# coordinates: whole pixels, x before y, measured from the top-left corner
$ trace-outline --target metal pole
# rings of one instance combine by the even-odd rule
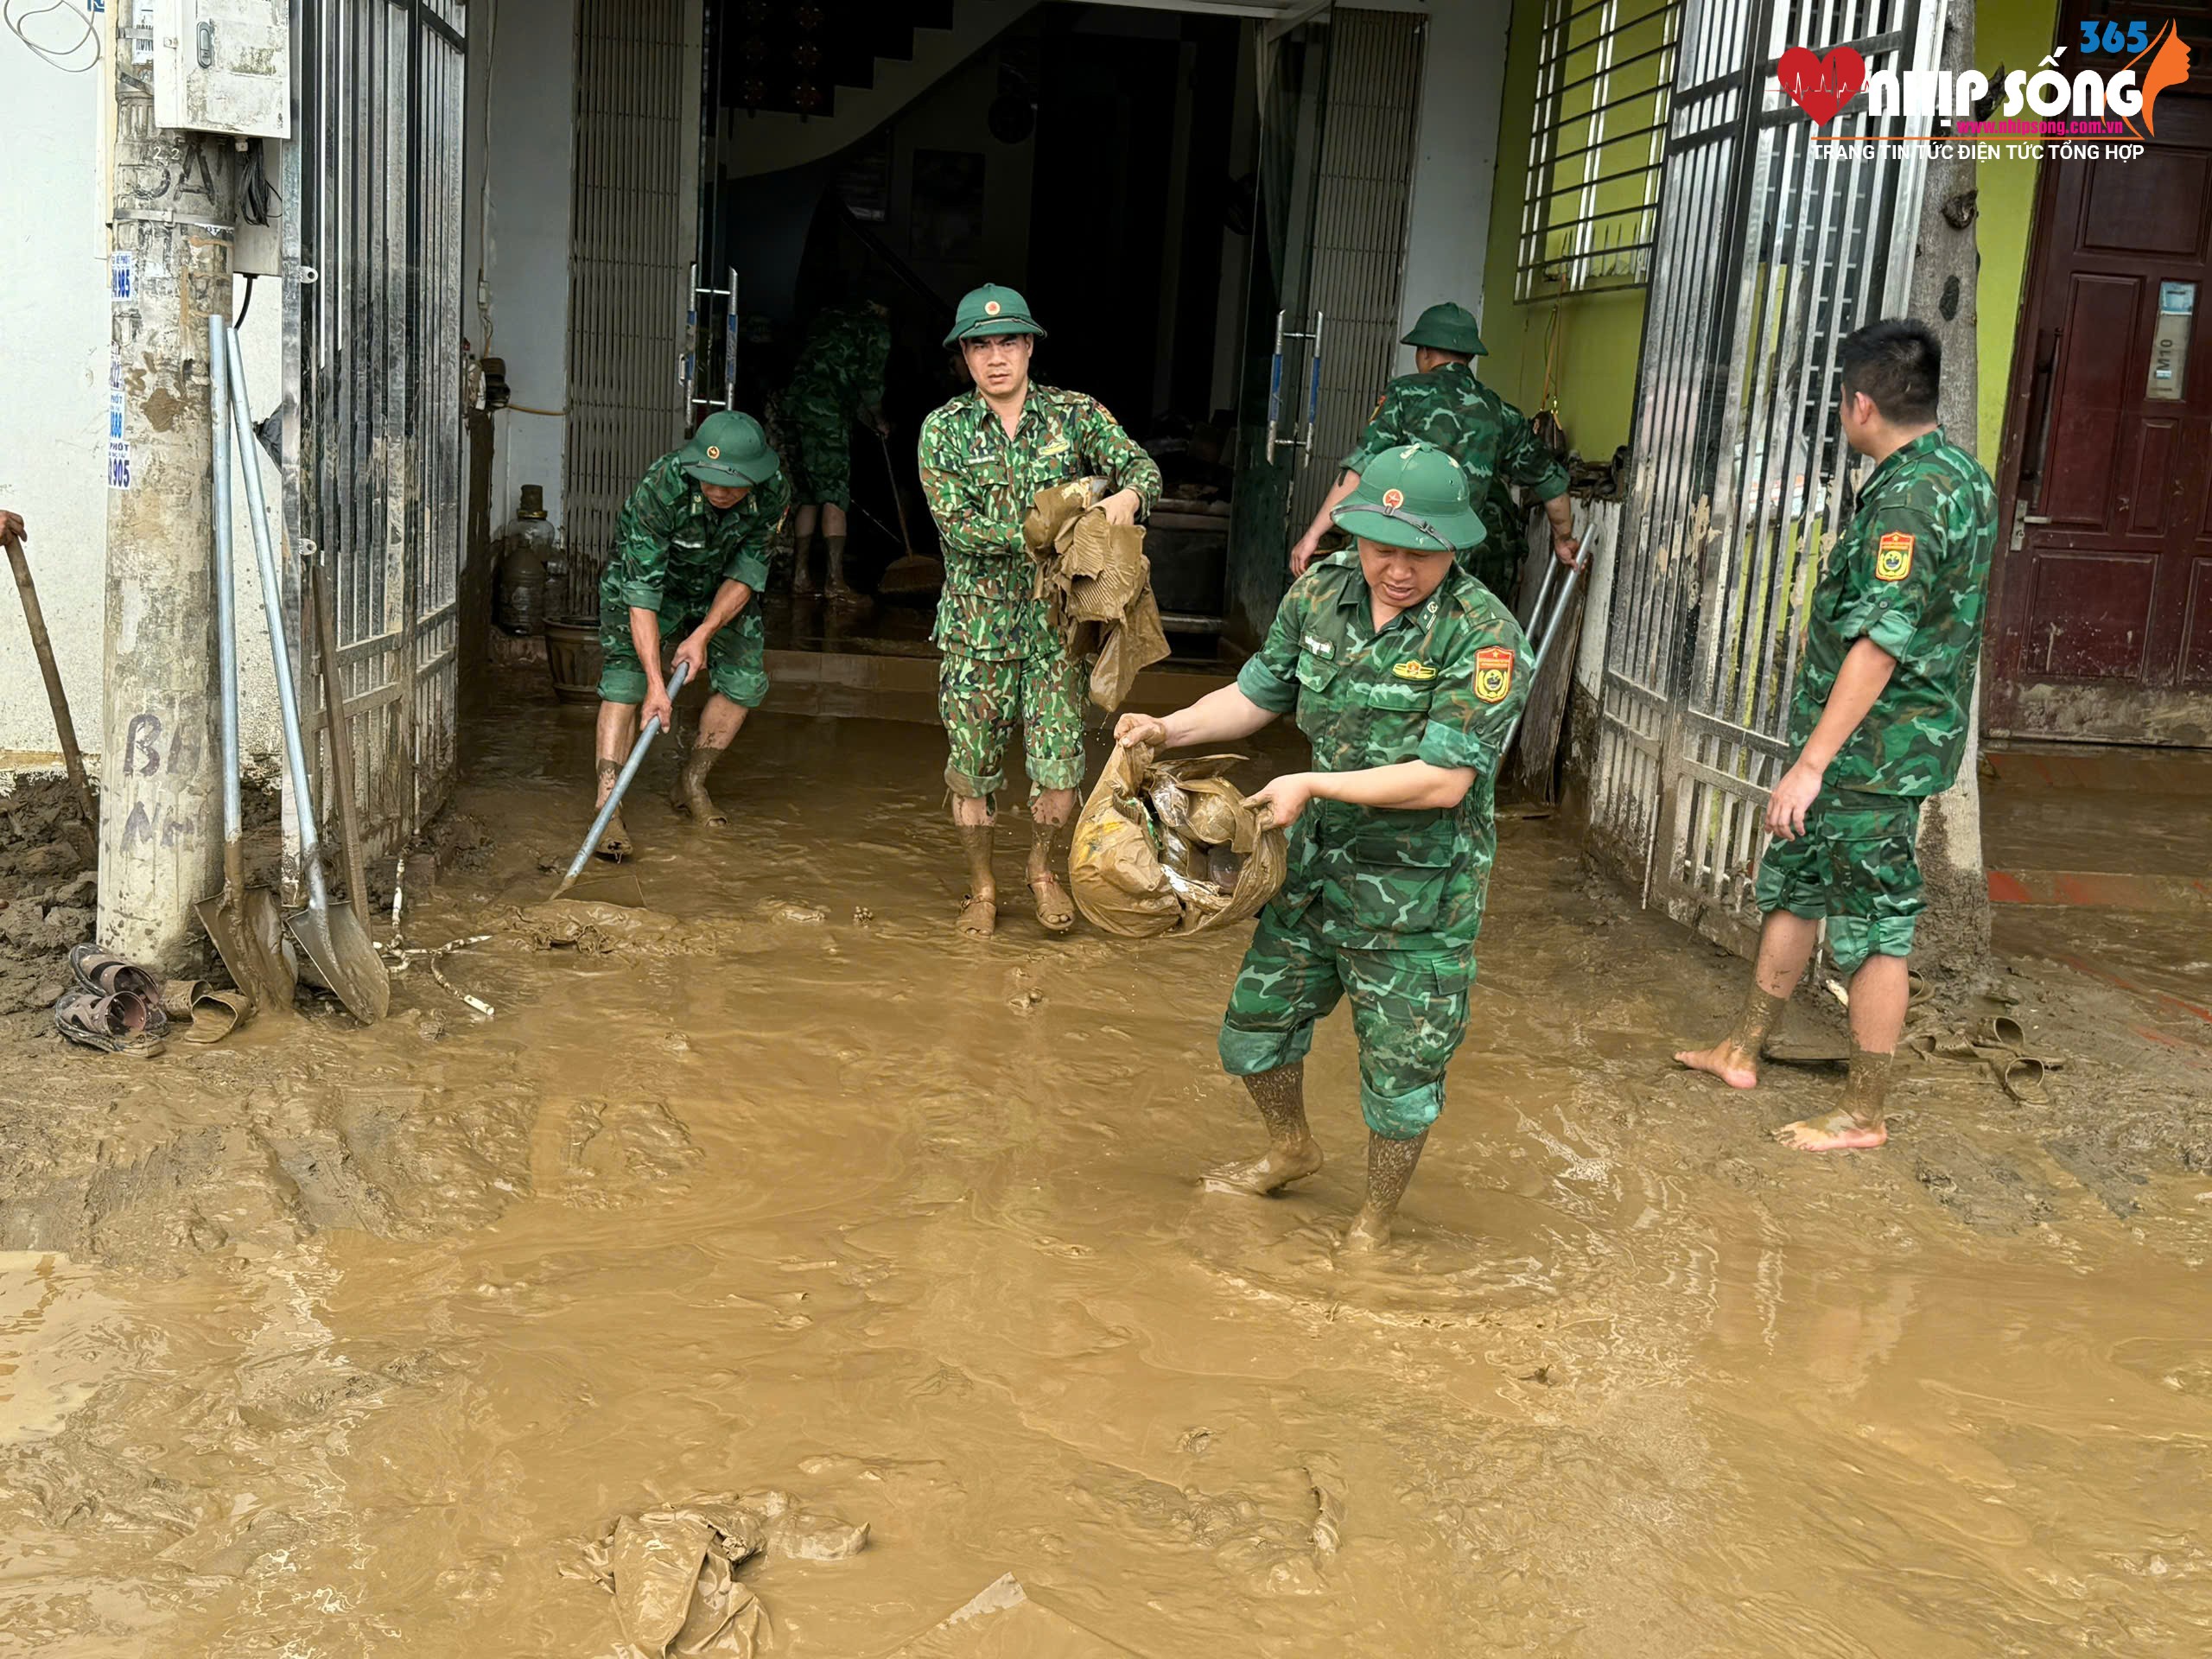
[[[228,323],[223,316],[212,315],[207,318],[213,483],[215,567],[222,729],[225,893],[233,906],[244,890],[240,777],[238,683],[232,547],[232,512],[230,433],[231,404],[228,370]]]
[[[227,340],[238,443],[242,452],[249,518],[267,618],[273,664],[285,739],[287,765],[300,836],[300,859],[311,898],[311,908],[319,915],[328,909],[314,802],[308,778],[296,689],[286,633],[281,590],[250,419],[243,358],[235,333]]]
[[[623,798],[650,747],[662,728],[657,715],[645,724],[627,759],[554,895],[556,899],[565,893],[580,875]],[[670,679],[668,690],[671,704],[689,677],[690,664],[678,662]]]

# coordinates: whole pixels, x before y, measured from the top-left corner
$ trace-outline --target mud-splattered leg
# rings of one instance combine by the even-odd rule
[[[1908,959],[1898,955],[1870,955],[1853,976],[1849,988],[1853,1048],[1841,1107],[1834,1112],[1788,1124],[1776,1132],[1776,1140],[1796,1149],[1813,1151],[1860,1150],[1878,1147],[1886,1142],[1885,1106],[1897,1045],[1900,1040],[1910,997]]]
[[[1220,1166],[1205,1173],[1203,1183],[1211,1188],[1264,1195],[1317,1173],[1323,1166],[1323,1154],[1310,1134],[1303,1102],[1303,1062],[1243,1078],[1267,1129],[1270,1147],[1260,1158]]]
[[[1034,896],[1039,922],[1046,931],[1058,934],[1071,930],[1076,919],[1074,906],[1061,880],[1071,835],[1077,797],[1072,789],[1041,791],[1032,806],[1033,837],[1025,876]]]
[[[1683,1065],[1717,1076],[1733,1088],[1748,1089],[1756,1085],[1762,1046],[1810,959],[1817,939],[1818,921],[1776,909],[1766,917],[1755,972],[1736,1024],[1720,1041],[1707,1050],[1678,1052],[1675,1058]]]
[[[712,828],[726,826],[728,818],[715,804],[705,788],[707,778],[733,742],[747,717],[747,709],[719,693],[710,697],[702,710],[696,739],[671,791],[671,804],[677,812],[689,812],[699,824]]]
[[[971,938],[988,938],[995,931],[995,882],[992,867],[994,819],[988,800],[956,796],[952,800],[955,828],[970,872],[969,892],[956,924],[958,933]]]
[[[635,736],[637,706],[602,701],[598,718],[595,739],[596,790],[594,804],[594,811],[606,805]],[[616,861],[627,855],[633,847],[619,807],[594,849],[596,856]]]
[[[1347,1231],[1344,1247],[1353,1251],[1371,1251],[1388,1242],[1398,1208],[1417,1166],[1427,1138],[1427,1131],[1408,1139],[1397,1139],[1370,1132],[1367,1160],[1367,1193],[1364,1204]]]

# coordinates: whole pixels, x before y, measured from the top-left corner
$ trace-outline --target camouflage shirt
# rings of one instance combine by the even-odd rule
[[[849,417],[876,409],[881,403],[891,339],[888,321],[867,306],[830,308],[818,315],[807,331],[799,361],[791,380],[791,395],[798,399],[836,404]]]
[[[790,486],[783,474],[753,489],[736,505],[723,511],[709,505],[699,484],[683,471],[679,452],[671,452],[648,467],[620,512],[602,594],[628,607],[652,609],[702,609],[722,582],[734,580],[759,591],[766,582],[769,545],[790,503]]]
[[[1808,609],[1805,645],[1789,727],[1792,749],[1801,749],[1820,719],[1851,645],[1863,636],[1896,659],[1896,669],[1864,721],[1838,752],[1824,776],[1827,788],[1919,798],[1939,792],[1955,781],[1962,755],[1980,650],[1986,585],[1998,525],[1991,479],[1973,457],[1950,442],[1939,429],[1906,443],[1877,467],[1861,492],[1853,517],[1827,556]]]
[[[1357,553],[1343,552],[1317,563],[1287,593],[1262,650],[1243,665],[1236,683],[1256,705],[1276,713],[1292,712],[1312,743],[1315,770],[1342,772],[1418,760],[1442,767],[1472,767],[1477,776],[1457,809],[1396,810],[1314,800],[1290,831],[1288,876],[1274,903],[1280,918],[1290,923],[1319,899],[1322,930],[1338,948],[1361,950],[1463,950],[1472,945],[1481,924],[1495,849],[1494,785],[1503,750],[1528,695],[1529,644],[1510,614],[1491,594],[1457,568],[1427,601],[1376,631],[1370,593]]]
[[[1383,450],[1425,440],[1452,454],[1469,474],[1471,497],[1480,504],[1495,475],[1526,487],[1546,501],[1567,491],[1569,478],[1561,462],[1537,439],[1526,416],[1476,378],[1471,365],[1448,361],[1430,372],[1396,378],[1384,390],[1357,448],[1344,458],[1343,468],[1359,474]]]
[[[1148,512],[1161,493],[1160,469],[1098,402],[1084,395],[1032,384],[1014,437],[1010,438],[978,391],[963,392],[926,416],[920,429],[918,463],[925,493],[940,535],[946,575],[933,639],[943,649],[993,660],[1061,652],[1063,645],[1036,591],[1034,564],[1025,548],[1021,524],[1039,488],[1065,479],[1103,475],[1116,490],[1135,489]]]

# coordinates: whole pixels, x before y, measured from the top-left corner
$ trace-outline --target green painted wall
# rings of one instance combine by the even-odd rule
[[[1993,474],[1997,469],[2011,364],[2019,315],[2040,162],[2001,158],[1979,163],[1977,245],[1980,263],[1977,284],[1978,334],[1978,456]],[[1997,84],[1997,68],[2032,70],[2053,46],[2056,0],[2005,0],[2003,4],[1981,4],[1977,14],[1976,64]]]
[[[1527,178],[1527,136],[1533,127],[1541,0],[1516,0],[1510,28],[1500,127],[1501,141],[1485,265],[1483,321],[1490,355],[1480,363],[1481,378],[1525,412],[1534,416],[1546,404],[1547,360],[1551,365],[1551,399],[1574,448],[1588,458],[1603,459],[1629,439],[1645,298],[1642,289],[1521,303],[1514,300],[1518,235]]]

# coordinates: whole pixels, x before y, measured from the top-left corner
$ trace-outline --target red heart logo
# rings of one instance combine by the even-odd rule
[[[1808,48],[1796,46],[1784,52],[1777,62],[1777,79],[1783,92],[1819,125],[1834,119],[1864,86],[1866,75],[1865,59],[1850,47],[1837,47],[1822,60]]]

